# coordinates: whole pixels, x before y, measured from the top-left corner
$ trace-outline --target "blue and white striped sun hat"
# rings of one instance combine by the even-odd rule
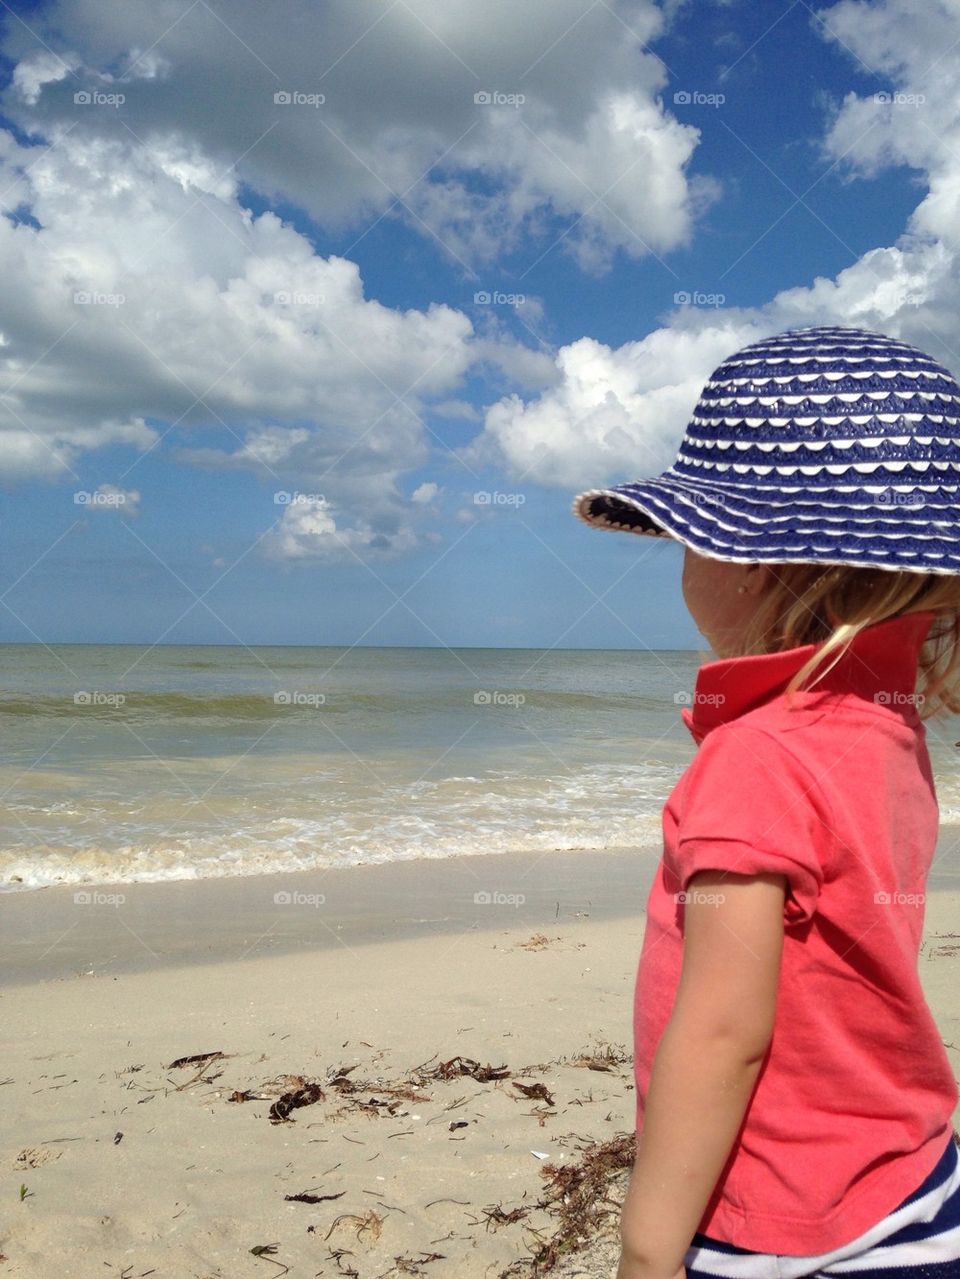
[[[673,464],[657,477],[579,493],[572,511],[589,525],[647,535],[673,537],[705,555],[723,560],[822,563],[951,574],[960,572],[960,385],[946,369],[916,347],[874,332],[836,325],[789,330],[749,345],[722,361],[704,387]]]

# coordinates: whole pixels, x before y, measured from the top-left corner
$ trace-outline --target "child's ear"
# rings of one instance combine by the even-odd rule
[[[777,579],[776,574],[776,566],[765,562],[754,562],[745,566],[746,572],[745,583],[748,591],[756,595],[761,595],[774,584]]]

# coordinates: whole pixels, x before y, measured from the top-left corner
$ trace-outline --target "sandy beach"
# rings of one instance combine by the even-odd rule
[[[213,881],[53,888],[3,896],[1,916],[5,1209],[0,1227],[0,1275],[238,1279],[243,1276],[535,1276],[613,1276],[618,1203],[625,1184],[634,1112],[630,1038],[632,985],[643,932],[643,904],[657,849],[474,857]],[[944,838],[931,879],[921,963],[922,982],[955,1065],[960,1071],[960,896],[954,840]]]

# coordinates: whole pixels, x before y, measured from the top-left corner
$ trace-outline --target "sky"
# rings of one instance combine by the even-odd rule
[[[586,527],[569,510],[577,491],[657,474],[671,464],[704,381],[724,358],[747,343],[791,327],[846,323],[907,339],[960,375],[960,96],[960,4],[955,0],[845,0],[820,8],[800,0],[489,0],[481,6],[461,0],[156,0],[0,3],[0,642],[393,645],[594,648],[703,648],[679,590],[683,548],[675,542]]]

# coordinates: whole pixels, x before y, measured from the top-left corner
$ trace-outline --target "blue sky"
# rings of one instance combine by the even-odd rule
[[[256,4],[128,0],[115,22],[85,0],[6,7],[1,23],[0,384],[0,641],[701,648],[682,602],[679,545],[588,529],[569,514],[577,489],[653,474],[670,464],[701,384],[724,355],[765,334],[808,323],[852,323],[908,338],[960,373],[960,319],[955,314],[960,147],[955,91],[960,18],[939,0],[915,18],[903,0],[834,4],[553,0],[519,6],[496,0],[479,13],[460,0]],[[708,304],[677,304],[680,293],[713,298]]]

